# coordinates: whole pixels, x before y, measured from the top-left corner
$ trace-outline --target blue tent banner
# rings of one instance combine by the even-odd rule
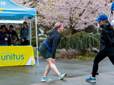
[[[36,16],[36,9],[34,8],[28,8],[17,4],[11,0],[0,0],[0,20],[21,20],[27,18],[31,18],[35,16]]]

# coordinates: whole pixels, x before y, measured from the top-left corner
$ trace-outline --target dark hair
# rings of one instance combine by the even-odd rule
[[[4,28],[0,27],[0,31],[1,30]]]
[[[10,24],[9,28],[13,28],[15,26],[11,25]]]
[[[0,29],[2,29],[6,31],[8,31],[7,27],[5,26],[7,25],[1,25]]]
[[[6,28],[6,26],[5,25],[1,25],[1,28]]]
[[[25,24],[27,24],[27,22],[22,23]]]

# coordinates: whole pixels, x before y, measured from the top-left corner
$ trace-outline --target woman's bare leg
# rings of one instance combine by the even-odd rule
[[[49,62],[45,68],[45,70],[43,75],[45,78],[48,74],[50,70]]]
[[[61,73],[60,73],[55,64],[55,60],[51,58],[50,58],[47,60],[51,69],[52,69],[59,77]]]

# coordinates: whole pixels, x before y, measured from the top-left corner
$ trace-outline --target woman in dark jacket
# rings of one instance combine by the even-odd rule
[[[60,34],[63,30],[64,28],[62,23],[58,22],[59,23],[56,23],[54,28],[52,32],[50,32],[48,38],[45,40],[44,41],[41,45],[39,49],[39,51],[41,55],[42,56],[46,59],[48,63],[45,69],[45,71],[42,78],[41,77],[41,81],[47,81],[50,79],[47,78],[48,72],[49,74],[50,69],[54,71],[59,77],[60,80],[64,79],[64,78],[66,74],[65,73],[61,74],[57,68],[55,64],[55,56],[56,50],[61,38],[61,34]]]

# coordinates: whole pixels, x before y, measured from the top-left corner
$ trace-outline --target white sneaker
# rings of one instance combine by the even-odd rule
[[[63,80],[66,75],[66,73],[64,73],[59,76],[59,80]]]

